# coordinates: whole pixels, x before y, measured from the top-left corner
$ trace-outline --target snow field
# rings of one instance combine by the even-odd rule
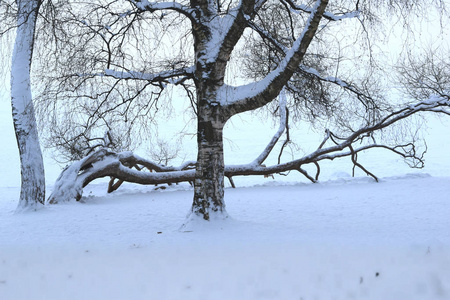
[[[450,235],[449,231],[448,178],[437,178],[424,175],[409,175],[401,177],[384,178],[378,185],[367,178],[340,179],[319,184],[278,184],[225,190],[230,218],[212,223],[193,222],[181,227],[190,206],[192,191],[186,184],[163,191],[152,191],[153,187],[139,187],[128,185],[111,195],[105,195],[105,185],[91,185],[84,203],[73,203],[51,206],[40,211],[17,215],[11,213],[15,208],[14,189],[1,188],[8,201],[1,201],[0,212],[3,228],[0,240],[0,299],[256,299],[448,299],[450,295]]]

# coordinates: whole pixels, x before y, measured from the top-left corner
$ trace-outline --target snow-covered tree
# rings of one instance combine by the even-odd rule
[[[50,79],[42,90],[44,97],[57,99],[51,107],[58,114],[64,113],[64,119],[51,118],[53,138],[58,138],[58,146],[84,157],[64,170],[50,198],[49,203],[81,197],[82,188],[96,178],[108,176],[121,180],[145,184],[168,182],[192,181],[194,185],[193,214],[208,220],[215,216],[226,216],[224,197],[224,178],[242,175],[262,175],[296,170],[315,182],[320,172],[319,161],[349,156],[355,166],[377,179],[357,161],[357,153],[371,148],[382,147],[420,164],[423,158],[411,141],[391,145],[377,142],[375,133],[420,111],[439,111],[449,105],[448,99],[436,96],[413,105],[396,106],[383,98],[383,78],[375,72],[380,66],[374,57],[369,26],[376,26],[379,16],[374,13],[382,6],[385,16],[391,8],[404,16],[419,6],[431,10],[431,4],[441,5],[442,1],[385,0],[369,1],[335,0],[296,1],[288,0],[233,0],[149,1],[145,0],[115,1],[100,0],[89,2],[68,1],[58,9],[59,20],[50,24],[52,29],[43,51],[52,51],[57,59],[40,62]],[[115,136],[130,135],[135,127],[150,122],[154,112],[169,100],[163,96],[169,85],[182,87],[191,102],[197,125],[198,160],[176,167],[167,167],[126,152],[116,153],[110,149]],[[280,127],[268,145],[252,163],[239,166],[224,166],[223,127],[232,116],[271,104],[281,120]],[[328,128],[323,141],[314,152],[297,159],[266,167],[263,163],[288,126],[289,118],[303,118],[335,124],[333,131]],[[305,169],[306,164],[317,166],[316,176],[310,175]],[[279,102],[274,101],[284,89]],[[229,79],[241,76],[241,81]],[[106,131],[108,138],[100,138]],[[143,172],[143,167],[154,172]]]
[[[37,127],[31,88],[31,68],[35,38],[36,23],[42,0],[16,0],[15,5],[2,1],[2,15],[3,21],[7,17],[12,15],[15,19],[16,25],[8,28],[8,24],[4,24],[3,30],[7,30],[12,28],[16,28],[16,32],[11,67],[11,100],[13,121],[19,150],[21,166],[21,189],[18,210],[36,209],[40,205],[44,204],[45,200],[45,179],[43,162]]]

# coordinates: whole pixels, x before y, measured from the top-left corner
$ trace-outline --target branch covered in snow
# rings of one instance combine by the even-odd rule
[[[223,71],[226,67],[230,59],[231,54],[242,36],[244,31],[247,26],[247,22],[255,17],[261,7],[266,1],[242,0],[236,7],[228,8],[225,14],[221,14],[216,11],[219,4],[214,1],[208,2],[208,8],[201,8],[206,10],[203,14],[201,21],[208,29],[212,37],[207,44],[206,48],[202,54],[205,62],[209,64],[214,62],[212,69],[205,74],[209,80],[217,82],[223,82]],[[216,17],[212,19],[209,11],[215,11]]]
[[[360,13],[359,9],[355,11],[353,11],[341,14],[334,14],[330,12],[324,12],[323,17],[324,18],[331,21],[339,21],[345,19],[351,18],[355,18],[359,17]],[[281,0],[281,2],[288,4],[292,11],[297,12],[303,12],[310,13],[314,10],[312,8],[304,4],[300,4],[300,5],[291,0]]]
[[[374,132],[385,128],[418,112],[430,112],[450,114],[450,97],[434,96],[426,100],[405,107],[389,114],[373,125],[364,127],[345,137],[341,137],[328,130],[324,139],[315,151],[298,159],[270,166],[266,166],[262,164],[275,145],[284,130],[286,119],[283,115],[283,97],[280,97],[280,106],[281,124],[277,132],[259,157],[249,164],[225,166],[224,175],[229,178],[233,186],[232,177],[237,176],[262,175],[268,175],[290,171],[297,171],[313,182],[317,182],[320,172],[319,162],[325,160],[333,160],[337,158],[350,157],[355,167],[362,169],[366,174],[378,180],[376,176],[362,166],[357,160],[357,153],[374,148],[386,149],[406,159],[410,159],[414,161],[413,167],[423,167],[423,153],[418,153],[414,143],[409,143],[393,146],[378,144],[374,141],[358,147],[354,145],[363,143]],[[54,190],[47,202],[53,204],[63,201],[81,198],[83,188],[95,179],[108,176],[123,181],[149,185],[154,184],[184,182],[192,182],[195,178],[195,161],[187,162],[178,167],[167,167],[145,159],[130,152],[115,153],[105,149],[101,149],[80,160],[75,162],[64,170],[56,181]],[[318,168],[315,176],[310,175],[303,167],[309,164],[313,164]],[[324,146],[331,141],[332,145]]]
[[[320,81],[334,84],[351,93],[355,95],[367,109],[368,103],[375,107],[375,100],[358,89],[358,88],[342,79],[334,76],[324,76],[320,74],[320,72],[312,67],[307,67],[301,63],[296,71],[304,74],[312,76]],[[289,49],[286,47],[268,32],[253,22],[249,22],[249,26],[256,32],[264,39],[270,42],[274,49],[283,55],[285,55],[288,53]]]
[[[136,8],[137,8],[141,11],[147,11],[151,12],[168,10],[172,10],[177,12],[189,18],[190,20],[195,21],[194,10],[175,1],[165,2],[152,2],[145,0],[129,0],[130,3],[134,4]]]
[[[195,173],[193,167],[196,162],[187,162],[179,167],[166,167],[140,157],[130,152],[115,153],[103,148],[80,160],[73,163],[64,169],[56,181],[53,192],[48,199],[47,203],[53,204],[74,199],[79,200],[82,196],[82,192],[83,188],[95,179],[109,176],[124,181],[142,184],[147,184],[172,183],[186,181],[193,181]],[[131,169],[136,166],[140,166],[138,170]],[[145,167],[149,172],[141,171]]]
[[[164,71],[157,73],[148,73],[132,71],[117,71],[109,69],[106,70],[102,73],[96,74],[100,76],[105,76],[112,77],[116,79],[128,79],[141,80],[153,82],[161,82],[163,81],[175,84],[177,84],[187,79],[188,78],[192,78],[194,70],[194,67],[190,67],[186,68],[180,68],[172,70]],[[176,77],[183,77],[180,79],[174,80],[172,79]]]
[[[223,103],[229,110],[231,115],[238,113],[255,109],[268,103],[274,99],[292,76],[304,57],[309,46],[317,31],[319,24],[329,0],[317,0],[301,34],[294,42],[292,48],[287,51],[285,56],[279,63],[277,68],[271,72],[263,79],[257,82],[237,87],[223,86]]]

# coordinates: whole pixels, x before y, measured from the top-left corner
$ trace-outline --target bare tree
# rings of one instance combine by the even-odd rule
[[[373,57],[366,27],[376,21],[375,5],[403,10],[426,4],[422,1],[331,1],[325,0],[307,1],[303,4],[288,0],[196,1],[165,2],[133,1],[105,1],[85,3],[69,2],[74,6],[61,12],[63,21],[53,28],[52,43],[45,43],[54,54],[63,50],[64,56],[59,56],[48,83],[43,89],[43,95],[77,103],[75,112],[68,113],[73,122],[63,132],[76,132],[60,144],[81,147],[80,139],[89,141],[79,153],[86,156],[64,170],[49,199],[50,203],[81,197],[82,188],[96,178],[108,176],[122,180],[144,184],[186,181],[194,181],[193,214],[208,220],[215,216],[226,216],[224,197],[224,178],[242,175],[262,175],[297,170],[314,182],[319,178],[321,160],[349,156],[355,165],[377,179],[357,161],[358,152],[380,146],[413,161],[413,165],[421,165],[422,155],[411,141],[393,145],[377,142],[375,133],[420,111],[444,112],[449,103],[443,95],[398,108],[384,99],[380,82],[382,78],[363,70],[378,67]],[[130,133],[133,127],[151,122],[153,113],[168,102],[164,95],[170,85],[182,87],[190,101],[197,120],[197,160],[178,167],[166,167],[127,152],[118,153],[102,146],[91,152],[103,126],[103,132],[121,131]],[[268,145],[252,163],[239,166],[225,166],[223,155],[223,127],[233,115],[263,107],[269,103],[281,119],[280,127]],[[281,136],[288,133],[288,123],[292,116],[299,118],[306,113],[311,120],[329,120],[336,124],[335,128],[326,130],[323,142],[318,145],[317,150],[301,158],[266,167],[263,163]],[[356,56],[351,48],[333,47],[333,42],[343,37],[339,27],[349,29],[348,20],[361,24],[356,35],[361,36],[368,55]],[[230,83],[230,65],[240,58],[249,58],[241,66],[242,79],[249,83],[235,86]],[[274,100],[284,87],[288,95],[277,105]],[[365,66],[349,74],[348,61]],[[310,175],[303,167],[309,164],[316,166],[316,175]],[[251,49],[242,51],[241,42],[245,42]],[[336,75],[353,76],[353,81]],[[112,125],[121,118],[120,126]],[[54,118],[50,123],[58,126]]]
[[[449,97],[450,91],[450,62],[448,61],[449,53],[449,49],[430,49],[419,55],[413,55],[410,53],[400,61],[397,67],[398,69],[398,80],[404,94],[414,99],[432,99],[435,97]]]

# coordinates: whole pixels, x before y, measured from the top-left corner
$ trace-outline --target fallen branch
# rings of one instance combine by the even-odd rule
[[[232,177],[239,176],[262,175],[268,175],[292,171],[298,171],[314,183],[318,180],[320,172],[319,162],[325,160],[332,160],[343,157],[350,157],[354,165],[363,170],[368,175],[378,180],[376,176],[363,167],[356,159],[359,152],[375,148],[386,149],[406,159],[410,159],[414,161],[413,167],[423,167],[423,153],[417,153],[413,142],[402,145],[391,146],[375,143],[374,139],[367,139],[371,133],[385,128],[418,112],[424,111],[449,114],[450,99],[443,97],[433,97],[429,99],[393,112],[381,119],[375,124],[361,128],[347,137],[339,137],[327,129],[324,139],[315,151],[299,159],[266,167],[262,163],[272,150],[275,145],[272,139],[259,157],[250,164],[225,166],[224,172],[233,187],[235,186]],[[109,176],[120,181],[110,183],[110,188],[114,189],[118,182],[129,182],[148,185],[183,182],[192,182],[195,178],[195,162],[188,162],[178,167],[171,167],[163,166],[140,157],[130,152],[115,153],[107,149],[101,149],[65,168],[55,183],[54,190],[47,202],[52,204],[73,199],[80,200],[83,188],[95,179]],[[317,169],[315,177],[310,176],[302,166],[314,164]],[[361,143],[368,140],[372,142],[358,147],[353,147],[357,143]],[[334,144],[325,148],[326,143],[331,140]],[[282,125],[275,136],[279,138]],[[345,151],[348,147],[349,151]]]

